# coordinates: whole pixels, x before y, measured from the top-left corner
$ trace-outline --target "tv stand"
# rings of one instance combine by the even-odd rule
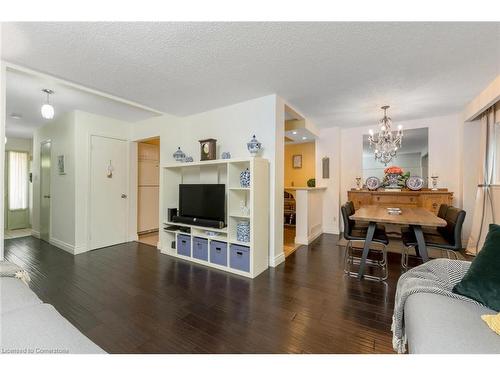
[[[161,211],[164,218],[168,218],[168,208],[178,207],[179,199],[179,184],[216,184],[226,184],[226,212],[225,227],[218,223],[216,227],[208,226],[198,218],[195,223],[192,219],[180,220],[172,218],[171,222],[167,219],[163,219],[163,228],[160,232],[160,245],[161,253],[247,277],[254,278],[268,268],[269,264],[269,162],[265,159],[258,157],[241,159],[227,159],[197,162],[162,165],[162,180]],[[242,220],[249,221],[250,227],[250,242],[239,242],[236,235],[238,222]],[[250,172],[250,187],[240,187],[240,175],[247,167]],[[249,213],[241,208],[242,204],[249,208]],[[184,233],[182,229],[189,229],[190,233]],[[172,225],[178,229],[170,228]]]

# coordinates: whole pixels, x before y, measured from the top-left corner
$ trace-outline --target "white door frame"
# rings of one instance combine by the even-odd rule
[[[88,215],[86,219],[87,223],[87,227],[86,244],[87,251],[92,250],[91,234],[92,202],[92,151],[93,153],[92,144],[92,137],[98,137],[111,139],[126,142],[127,146],[127,153],[126,157],[127,173],[126,179],[127,183],[125,189],[128,199],[130,199],[130,140],[124,138],[120,138],[103,134],[95,133],[91,133],[88,137],[89,152],[88,153],[88,175],[87,198],[87,209]],[[127,242],[129,239],[128,235],[129,231],[130,215],[130,204],[127,204],[126,215],[126,224]]]

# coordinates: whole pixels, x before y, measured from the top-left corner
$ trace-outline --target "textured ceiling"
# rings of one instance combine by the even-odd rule
[[[380,105],[389,104],[394,121],[442,115],[459,111],[500,72],[500,23],[6,23],[3,30],[3,59],[32,68],[131,100],[176,115],[187,115],[273,93],[280,95],[296,109],[319,126],[356,126],[377,123]]]
[[[67,112],[75,110],[80,110],[130,122],[142,120],[154,116],[152,112],[144,110],[97,95],[88,93],[48,79],[8,69],[7,73],[6,106],[7,111],[6,124],[6,137],[31,138],[35,129],[49,121],[42,118],[40,112],[41,106],[46,100],[46,95],[40,91],[47,87],[55,92],[50,98],[50,102],[55,108],[55,119]],[[20,115],[20,118],[16,118],[12,115]]]

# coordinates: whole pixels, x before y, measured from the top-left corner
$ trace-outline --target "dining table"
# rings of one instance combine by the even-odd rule
[[[388,207],[384,206],[370,205],[358,208],[349,218],[356,221],[369,222],[368,226],[358,273],[359,280],[363,278],[366,262],[377,224],[391,224],[403,226],[409,226],[414,233],[417,243],[416,251],[418,256],[426,263],[429,259],[423,232],[421,227],[443,227],[447,225],[447,222],[426,209],[421,207],[400,207],[400,214],[391,213]]]

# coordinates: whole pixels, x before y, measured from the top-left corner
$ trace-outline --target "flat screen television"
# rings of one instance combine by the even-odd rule
[[[217,221],[225,223],[225,184],[179,184],[179,216],[187,218],[191,218]]]

